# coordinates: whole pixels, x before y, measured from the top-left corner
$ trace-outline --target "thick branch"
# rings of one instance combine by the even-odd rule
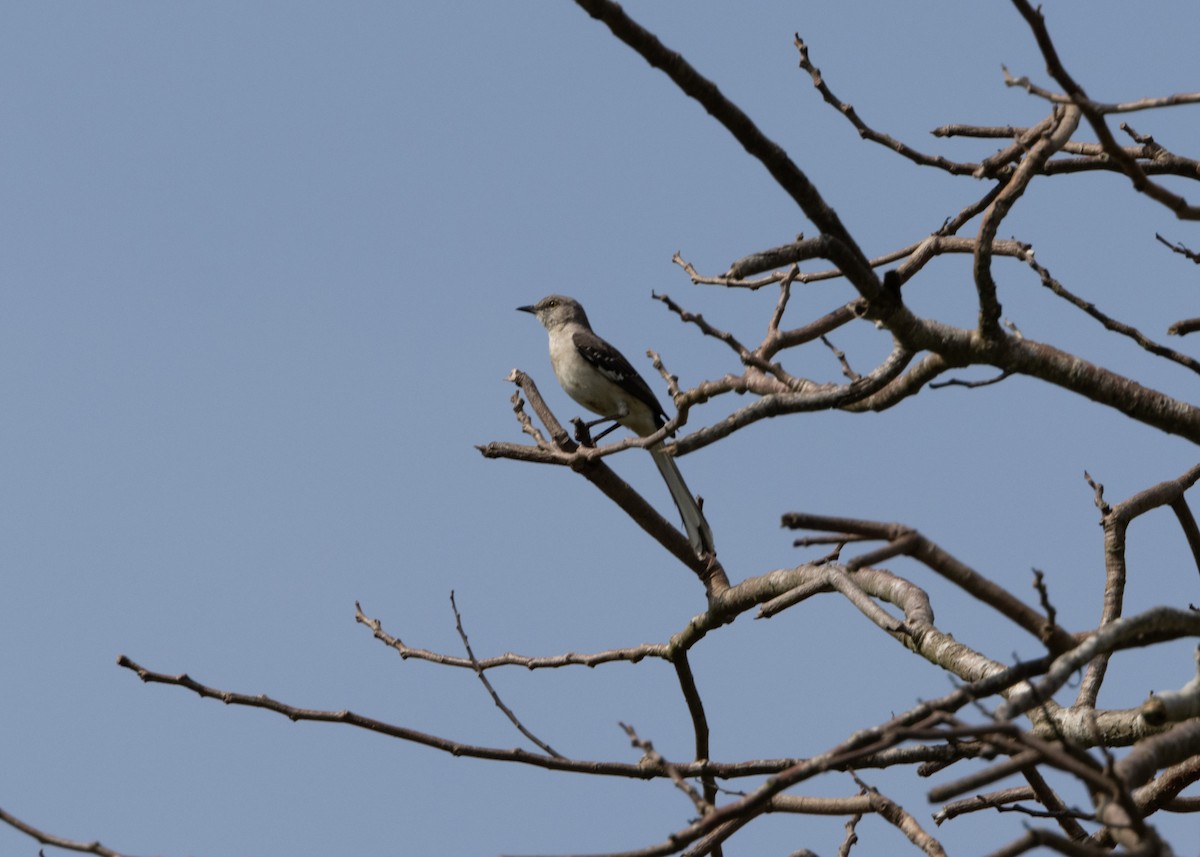
[[[1043,642],[1053,651],[1060,653],[1074,647],[1075,639],[1067,630],[1048,621],[1047,617],[1030,607],[1003,588],[956,558],[914,529],[898,523],[888,523],[803,513],[788,513],[782,516],[782,525],[788,528],[842,533],[889,542],[883,553],[873,552],[847,561],[847,567],[853,569],[875,564],[896,555],[910,556],[961,588],[970,595],[991,607]]]
[[[1144,646],[1167,640],[1190,636],[1200,636],[1200,613],[1183,611],[1159,606],[1133,617],[1122,618],[1103,626],[1079,646],[1056,659],[1054,665],[1038,683],[1027,687],[1012,696],[996,713],[1000,719],[1012,718],[1050,700],[1055,693],[1095,656],[1121,649]]]
[[[1200,444],[1200,409],[1049,345],[1025,338],[1007,337],[995,340],[984,339],[972,332],[929,320],[919,319],[901,305],[883,320],[904,345],[915,351],[928,350],[937,353],[953,366],[990,365],[999,369],[1040,379],[1117,410],[1134,420]]]

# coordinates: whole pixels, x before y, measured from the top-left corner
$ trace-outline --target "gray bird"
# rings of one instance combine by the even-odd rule
[[[592,330],[583,307],[574,299],[560,295],[548,295],[533,305],[517,308],[534,315],[547,330],[552,368],[561,386],[574,401],[606,420],[612,419],[643,437],[653,434],[666,423],[666,414],[648,384],[619,351]],[[659,470],[679,511],[691,546],[699,558],[714,553],[712,533],[700,507],[684,481],[674,458],[657,445],[648,450]]]

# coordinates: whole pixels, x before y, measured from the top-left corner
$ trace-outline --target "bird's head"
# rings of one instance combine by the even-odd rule
[[[531,313],[540,321],[547,330],[552,330],[573,322],[588,326],[587,318],[582,306],[575,299],[562,295],[552,294],[541,299],[536,304],[518,307],[519,311]]]

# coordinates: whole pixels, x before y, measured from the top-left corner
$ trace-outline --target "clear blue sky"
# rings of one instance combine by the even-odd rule
[[[695,581],[581,479],[557,469],[482,460],[473,444],[521,438],[504,377],[514,365],[534,374],[563,418],[578,412],[552,384],[542,329],[513,309],[555,290],[579,297],[600,329],[655,379],[641,353],[653,346],[686,384],[738,370],[728,352],[649,299],[655,289],[751,341],[764,328],[775,296],[693,287],[669,259],[677,249],[705,272],[813,229],[767,175],[700,109],[570,2],[365,2],[18,3],[0,9],[0,397],[0,807],[55,833],[143,855],[588,853],[649,845],[684,824],[693,810],[669,784],[604,781],[461,759],[338,726],[303,724],[141,682],[114,664],[121,652],[150,668],[314,708],[347,709],[464,741],[512,747],[521,741],[470,674],[399,659],[353,622],[354,600],[409,644],[459,653],[447,594],[454,589],[477,654],[589,651],[666,639],[705,605]],[[1195,463],[1195,448],[1029,380],[928,392],[882,416],[806,415],[759,425],[684,460],[734,581],[801,561],[777,516],[794,509],[907,522],[1027,598],[1031,566],[1043,569],[1067,627],[1091,627],[1100,610],[1101,545],[1085,467],[1119,500]],[[1028,124],[1045,105],[1003,84],[999,66],[1048,82],[1025,25],[1006,3],[631,3],[628,10],[715,80],[794,156],[872,256],[921,239],[985,188],[915,166],[861,140],[814,92],[790,42],[798,30],[835,91],[873,125],[921,148],[976,160],[995,146],[927,136],[941,123]],[[697,650],[694,668],[710,709],[716,759],[813,754],[950,683],[829,595],[766,623],[743,618]],[[1155,231],[1200,250],[1200,234],[1106,175],[1040,182],[1001,232],[1035,243],[1039,260],[1067,285],[1159,339],[1173,320],[1197,314],[1197,269],[1154,243]],[[616,721],[631,722],[669,758],[687,757],[692,737],[671,669],[649,663],[556,673],[494,672],[492,681],[529,727],[567,756],[637,760]],[[1117,2],[1045,5],[1065,62],[1096,99],[1122,100],[1195,88],[1197,6],[1176,0],[1139,17]],[[998,264],[1004,310],[1028,337],[1065,343],[1085,356],[1193,400],[1196,377],[1160,366],[1048,295],[1025,268]],[[1168,515],[1132,530],[1130,608],[1195,600],[1195,570]],[[911,566],[894,566],[931,590],[940,627],[1000,658],[1038,655],[1036,645]],[[1102,704],[1124,708],[1190,677],[1190,646],[1117,658]],[[835,853],[842,821],[771,818],[732,842],[729,854]],[[968,262],[945,258],[914,283],[913,306],[959,324],[972,319]],[[1173,149],[1195,156],[1196,108],[1129,119]],[[658,503],[669,503],[645,455],[631,450],[612,463]],[[830,310],[851,296],[843,283],[799,291],[794,320]],[[861,371],[887,342],[867,326],[833,338]],[[867,819],[856,855],[883,855],[907,846],[895,830]],[[825,350],[797,354],[802,372],[833,381],[840,370]],[[969,821],[938,830],[948,845],[979,853]],[[34,854],[33,841],[0,826],[0,852]],[[892,794],[927,822],[923,793]],[[838,776],[821,793],[852,794],[853,782]]]

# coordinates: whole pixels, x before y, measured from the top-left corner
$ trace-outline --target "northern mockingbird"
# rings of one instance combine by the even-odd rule
[[[621,353],[592,330],[582,306],[572,298],[559,295],[548,295],[534,305],[517,308],[537,317],[549,333],[549,349],[553,370],[561,386],[573,400],[602,418],[599,422],[612,419],[643,437],[653,434],[666,423],[665,412],[646,382]],[[680,513],[688,539],[697,556],[714,553],[712,533],[696,500],[687,487],[673,457],[657,445],[648,450],[660,472]]]

